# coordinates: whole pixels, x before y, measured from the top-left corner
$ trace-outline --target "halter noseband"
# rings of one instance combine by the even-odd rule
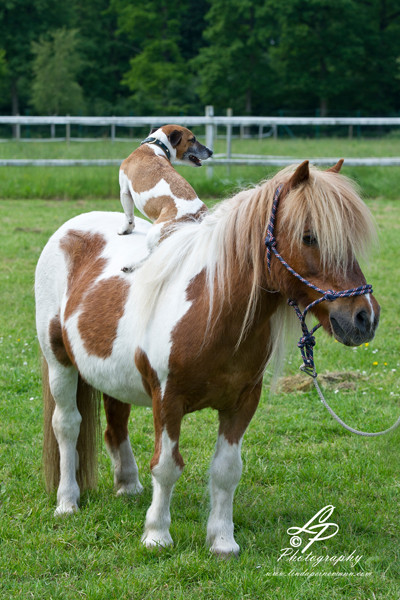
[[[280,185],[276,190],[274,196],[270,219],[267,229],[267,235],[265,239],[265,243],[267,250],[267,268],[270,273],[271,251],[286,269],[294,276],[310,288],[323,295],[322,297],[312,302],[306,307],[302,313],[297,303],[294,299],[289,299],[288,304],[293,307],[300,322],[303,334],[298,343],[304,364],[299,368],[314,378],[318,376],[315,367],[313,355],[313,348],[315,344],[314,332],[322,325],[319,323],[309,331],[305,321],[308,311],[325,300],[330,302],[340,298],[357,296],[372,293],[372,286],[368,284],[351,289],[340,291],[328,290],[324,290],[316,286],[296,272],[284,259],[278,251],[276,247],[277,242],[274,235],[276,214],[281,191],[284,185]]]
[[[157,138],[153,137],[149,137],[142,141],[140,145],[142,145],[146,143],[156,145],[162,149],[166,155],[166,157],[170,162],[171,160],[171,154],[169,148],[162,141]]]

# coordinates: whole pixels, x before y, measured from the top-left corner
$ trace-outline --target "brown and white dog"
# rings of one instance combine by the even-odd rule
[[[147,244],[150,250],[156,245],[169,226],[185,219],[198,219],[207,209],[203,202],[198,198],[193,188],[174,168],[170,162],[174,161],[199,167],[202,160],[209,158],[213,152],[205,146],[199,143],[192,132],[186,128],[176,125],[168,125],[152,130],[150,134],[132,154],[122,162],[119,173],[120,197],[126,218],[125,226],[118,232],[122,235],[131,233],[135,227],[134,216],[134,205],[143,214],[153,221],[154,225],[147,236]]]

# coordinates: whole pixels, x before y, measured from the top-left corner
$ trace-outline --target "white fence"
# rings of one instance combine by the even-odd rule
[[[169,123],[190,127],[197,126],[205,126],[206,144],[210,149],[214,147],[217,127],[226,128],[226,153],[207,161],[207,165],[242,165],[265,166],[283,166],[298,161],[299,159],[284,157],[232,155],[232,127],[244,128],[258,126],[259,138],[263,137],[264,128],[270,127],[269,136],[277,137],[279,127],[313,126],[317,127],[328,126],[343,126],[349,128],[349,137],[352,137],[354,127],[387,127],[400,126],[400,117],[389,118],[347,117],[272,117],[233,116],[230,108],[227,112],[227,116],[214,116],[213,106],[207,106],[204,116],[103,117],[57,116],[0,116],[0,125],[9,125],[13,127],[14,139],[21,140],[21,126],[50,126],[51,139],[55,139],[55,126],[65,126],[65,141],[76,140],[80,138],[71,138],[71,125],[110,127],[110,141],[116,141],[116,127],[133,128],[154,127]],[[119,165],[123,159],[108,159],[93,160],[48,160],[6,159],[0,160],[0,166],[102,166]],[[400,158],[396,157],[377,158],[344,158],[347,166],[400,166]],[[327,165],[338,159],[334,158],[316,158],[311,160],[314,164]]]

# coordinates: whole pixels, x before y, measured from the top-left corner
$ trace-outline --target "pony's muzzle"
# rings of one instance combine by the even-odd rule
[[[329,317],[332,330],[335,339],[347,346],[357,346],[363,343],[368,342],[373,339],[379,320],[379,306],[377,305],[377,312],[374,311],[371,301],[368,298],[368,306],[357,308],[354,312],[338,310],[332,310]]]

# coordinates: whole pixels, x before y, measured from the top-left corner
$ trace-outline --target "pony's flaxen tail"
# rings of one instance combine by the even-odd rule
[[[98,464],[98,451],[100,436],[100,393],[89,385],[79,376],[77,390],[77,407],[82,418],[77,445],[79,460],[79,466],[77,472],[77,481],[81,491],[90,488],[95,488],[97,484]],[[50,390],[47,362],[43,356],[42,363],[42,384],[43,390],[44,412],[43,459],[45,482],[47,491],[50,492],[58,487],[60,476],[60,459],[58,446],[52,426],[52,418],[55,407],[55,403]]]

